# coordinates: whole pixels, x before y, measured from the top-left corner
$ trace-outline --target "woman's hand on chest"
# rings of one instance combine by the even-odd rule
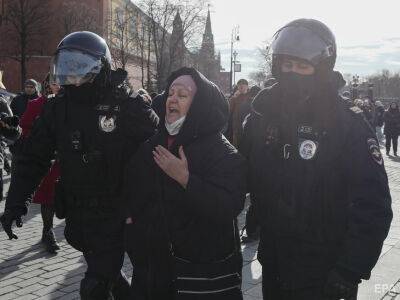
[[[179,158],[174,155],[167,149],[160,145],[157,145],[153,151],[153,156],[154,160],[159,167],[170,177],[176,181],[184,188],[186,188],[189,178],[189,172],[187,159],[182,146],[179,147]]]

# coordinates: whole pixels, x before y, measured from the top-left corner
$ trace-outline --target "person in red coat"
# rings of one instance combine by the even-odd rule
[[[55,253],[60,249],[57,243],[53,230],[54,208],[54,194],[55,184],[60,175],[59,165],[55,160],[48,173],[41,182],[33,197],[33,203],[41,204],[41,212],[43,223],[42,243],[45,245],[47,251],[51,253]],[[60,87],[54,83],[49,83],[49,76],[47,76],[43,83],[43,95],[29,102],[26,110],[22,116],[20,122],[20,126],[22,129],[22,139],[27,138],[30,133],[35,121],[39,116],[42,110],[43,105],[52,97],[57,93]]]

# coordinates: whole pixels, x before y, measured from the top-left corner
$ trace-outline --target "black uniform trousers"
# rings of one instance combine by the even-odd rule
[[[398,135],[387,134],[385,135],[386,143],[386,152],[388,153],[390,150],[392,144],[393,147],[393,152],[396,153],[397,153],[398,143]]]
[[[299,289],[287,289],[283,288],[278,278],[276,269],[272,266],[264,267],[263,265],[262,275],[263,273],[262,284],[263,300],[341,300],[333,298],[324,295],[324,285],[303,288]],[[357,294],[352,297],[344,300],[357,300]]]
[[[121,270],[124,259],[124,221],[121,217],[119,211],[111,207],[73,207],[69,206],[67,209],[65,233],[66,239],[71,246],[82,252],[87,264],[87,270],[84,278],[81,283],[81,299],[108,299],[111,295],[117,300],[130,299],[130,287]]]

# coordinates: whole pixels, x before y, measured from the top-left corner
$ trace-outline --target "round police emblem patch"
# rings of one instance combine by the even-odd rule
[[[315,155],[317,150],[317,145],[314,141],[308,140],[304,140],[306,141],[302,141],[299,148],[299,154],[302,159],[308,160],[312,159]]]
[[[370,138],[368,139],[367,140],[367,144],[369,152],[370,153],[373,160],[380,165],[384,164],[383,163],[383,158],[381,154],[378,142],[374,138]]]
[[[115,116],[108,117],[106,116],[99,116],[99,126],[101,130],[108,133],[114,131],[116,127],[116,120]]]

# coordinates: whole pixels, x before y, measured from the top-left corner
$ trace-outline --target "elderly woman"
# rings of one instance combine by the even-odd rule
[[[182,68],[171,75],[168,81],[165,105],[160,117],[161,123],[159,132],[139,149],[127,170],[125,190],[125,198],[128,202],[127,237],[127,249],[134,266],[132,286],[136,299],[184,299],[231,300],[242,299],[240,287],[242,261],[237,233],[236,218],[243,207],[245,192],[244,161],[237,151],[225,138],[221,133],[228,119],[228,103],[218,88],[193,68]]]

